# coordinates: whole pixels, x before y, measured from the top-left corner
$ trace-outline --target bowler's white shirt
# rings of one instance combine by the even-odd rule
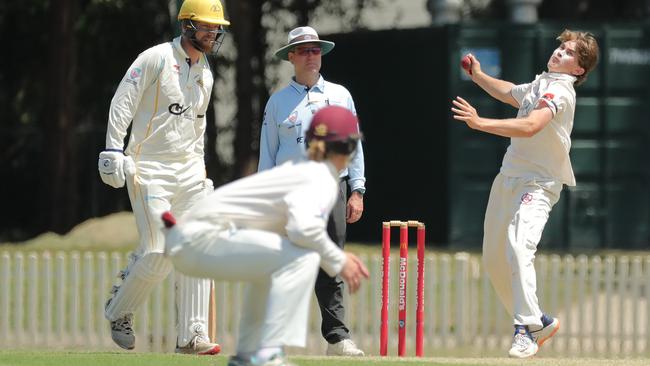
[[[539,178],[549,178],[574,187],[576,183],[569,155],[571,144],[570,136],[573,125],[576,100],[576,96],[573,84],[577,77],[568,74],[543,72],[532,83],[517,85],[511,90],[511,94],[520,106],[517,118],[524,117],[528,115],[541,103],[552,111],[553,115],[552,120],[540,131],[532,137],[525,138],[513,137],[504,157],[500,173],[510,177]]]
[[[193,206],[189,213],[182,217],[178,223],[189,220],[207,222],[218,226],[264,230],[287,237],[294,244],[311,249],[319,253],[321,257],[321,266],[331,277],[339,273],[345,261],[345,255],[329,237],[326,231],[328,218],[338,195],[338,174],[334,166],[328,163],[309,161],[297,163],[289,161],[275,168],[255,174],[220,187],[210,195]]]

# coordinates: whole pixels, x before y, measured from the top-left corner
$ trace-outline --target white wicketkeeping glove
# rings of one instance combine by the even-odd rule
[[[123,153],[118,151],[103,151],[99,154],[98,167],[100,176],[103,182],[115,188],[119,188],[123,187],[125,183],[124,162],[125,157]]]

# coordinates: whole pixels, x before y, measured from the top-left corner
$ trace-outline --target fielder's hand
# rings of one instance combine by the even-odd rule
[[[99,173],[101,178],[104,183],[115,188],[119,188],[123,187],[125,183],[124,162],[125,157],[123,153],[118,151],[104,151],[99,154],[98,167]]]
[[[361,284],[361,280],[364,278],[369,278],[369,273],[367,268],[359,258],[353,254],[345,252],[347,258],[345,263],[340,273],[339,274],[348,285],[350,294],[355,293],[359,288]]]

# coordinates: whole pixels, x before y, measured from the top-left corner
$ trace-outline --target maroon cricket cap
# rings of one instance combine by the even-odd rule
[[[358,119],[351,111],[346,108],[338,106],[326,106],[318,111],[313,117],[309,128],[306,134],[307,141],[316,140],[320,140],[328,142],[356,140],[361,138],[361,133],[358,126]]]

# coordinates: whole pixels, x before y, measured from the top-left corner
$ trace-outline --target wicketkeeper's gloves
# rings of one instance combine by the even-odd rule
[[[115,188],[120,188],[124,186],[125,182],[124,164],[125,156],[121,150],[116,150],[110,149],[101,152],[99,155],[98,166],[99,173],[101,178],[104,183]]]

